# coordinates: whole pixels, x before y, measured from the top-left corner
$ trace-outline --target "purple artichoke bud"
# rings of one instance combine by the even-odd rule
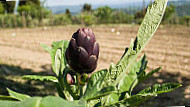
[[[74,33],[71,39],[68,47],[66,51],[66,59],[71,68],[76,72],[80,73],[81,74],[85,73],[89,73],[93,72],[96,68],[97,66],[97,62],[99,54],[99,45],[96,41],[95,36],[92,30],[90,29],[85,28],[81,29],[78,29],[78,31]]]
[[[67,82],[69,85],[73,85],[75,81],[73,76],[71,74],[67,73],[66,78]]]

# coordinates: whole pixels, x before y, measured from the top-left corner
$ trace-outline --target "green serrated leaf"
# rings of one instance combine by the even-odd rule
[[[113,104],[119,101],[119,96],[115,93],[113,93],[109,95],[101,98],[101,105],[105,106]]]
[[[181,86],[181,84],[177,83],[168,83],[161,85],[157,84],[152,87],[149,87],[141,91],[137,94],[132,96],[129,98],[125,98],[122,100],[114,104],[108,106],[110,107],[127,106],[137,106],[143,102],[153,97],[155,97],[158,95],[156,94],[166,93],[171,91]]]
[[[155,73],[161,70],[162,67],[158,67],[160,68],[157,68],[151,71],[147,74],[140,77],[139,78],[139,82],[141,82],[149,78]]]
[[[57,83],[58,81],[58,80],[56,77],[52,76],[47,76],[33,75],[25,75],[21,77],[23,78],[22,79],[32,80],[43,81],[52,82]]]
[[[122,80],[125,74],[129,69],[132,65],[135,60],[142,50],[146,45],[149,41],[157,29],[162,19],[165,9],[167,5],[167,0],[155,0],[153,4],[148,7],[147,12],[142,23],[140,27],[136,38],[134,43],[131,44],[127,51],[128,52],[125,52],[121,59],[117,64],[116,67],[118,77],[111,81],[115,81],[114,82],[110,84],[113,84],[115,86]]]
[[[19,100],[13,97],[9,96],[0,95],[0,102],[1,100],[8,101],[17,101]]]
[[[129,98],[126,98],[114,104],[108,106],[110,107],[127,106],[137,106],[143,102],[153,97],[156,97],[158,93],[159,94],[169,92],[181,86],[181,84],[175,83],[168,83],[161,85],[157,84],[152,87],[147,88],[143,90],[137,94]]]
[[[146,74],[145,70],[147,66],[147,62],[149,61],[146,60],[146,56],[144,54],[137,63],[135,60],[132,66],[129,70],[130,71],[129,74],[125,74],[124,77],[119,83],[117,87],[118,87],[118,92],[121,93],[123,93],[120,96],[120,98],[126,97],[124,96],[123,95],[123,94],[126,95],[127,92],[130,94],[134,87],[138,84],[139,80],[140,77],[144,77]],[[113,63],[110,67],[110,70],[112,70],[111,74],[112,72],[112,74],[116,72],[118,72],[115,69],[115,65]],[[110,102],[109,99],[112,100],[110,99],[114,99],[111,96],[109,97],[102,98],[105,100],[106,98],[106,101]],[[104,103],[107,105],[107,102]],[[114,72],[112,71],[114,70],[116,71]]]
[[[116,92],[116,91],[115,87],[111,86],[107,86],[109,87],[106,87],[102,89],[96,93],[95,92],[94,96],[86,100],[99,99],[101,97],[103,97],[112,93]]]
[[[160,85],[161,84],[157,84],[152,87],[149,87],[139,92],[138,94],[154,93],[157,94],[166,93],[171,91],[182,86],[181,84],[177,83],[167,83]]]
[[[105,106],[108,107],[127,107],[131,106],[129,107],[136,106],[137,106],[143,102],[153,97],[158,96],[155,94],[143,94],[139,95],[135,95],[129,98],[126,98],[114,104],[108,105],[110,106]]]
[[[99,103],[100,105],[100,100],[98,99],[94,99],[96,100],[89,100],[87,104],[87,107],[99,107],[100,106]]]
[[[164,12],[167,5],[167,1],[169,0],[155,0],[153,4],[148,7],[147,12],[141,25],[134,43],[133,42],[133,38],[129,47],[128,49],[127,47],[123,55],[120,60],[117,64],[116,66],[112,66],[112,67],[109,71],[104,81],[103,86],[109,86],[111,83],[113,86],[117,86],[125,76],[126,72],[127,72],[128,75],[130,73],[126,71],[130,71],[129,69],[131,68],[135,60],[138,56],[142,50],[146,45],[149,41],[157,29],[163,17]],[[136,80],[130,82],[133,84],[128,86],[128,90],[132,91],[132,88],[139,82]],[[127,90],[124,87],[123,91]],[[126,86],[126,84],[122,85],[125,86]],[[140,75],[144,75],[143,73]],[[127,82],[129,81],[127,80],[126,80]],[[113,71],[112,69],[113,67]]]
[[[118,85],[119,93],[127,92],[131,93],[128,91],[132,91],[132,89],[137,85],[139,81],[139,77],[144,77],[145,73],[146,75],[145,70],[147,66],[147,61],[145,56],[144,54],[138,62],[134,61],[134,63],[133,63],[131,68],[129,69],[129,73],[124,75],[123,79],[120,81]]]
[[[55,55],[55,59],[54,66],[55,72],[58,76],[59,74],[59,73],[61,69],[61,60],[62,60],[61,56],[62,52],[61,54],[61,49],[57,49]]]
[[[80,100],[76,101],[67,101],[59,97],[50,96],[48,97],[43,98],[41,102],[40,107],[85,107],[86,105],[87,104],[83,101],[78,101]]]
[[[28,99],[25,100],[21,102],[16,102],[14,101],[15,102],[7,101],[0,101],[0,107],[86,107],[86,102],[82,101],[67,101],[59,97],[52,96],[48,96],[43,98],[41,97],[35,97]]]
[[[61,59],[61,71],[63,71],[66,66],[67,62],[66,64],[65,53],[69,43],[70,42],[66,40],[62,40],[64,41],[54,42],[52,44],[52,48],[58,50],[56,49],[61,49],[61,56],[62,54]]]
[[[7,87],[8,94],[9,92],[10,97],[14,98],[20,101],[23,101],[29,98],[32,98],[28,95],[19,93],[13,91],[8,88]]]
[[[88,100],[94,97],[96,93],[100,91],[103,87],[101,87],[101,85],[108,71],[109,70],[106,69],[93,73],[89,80],[87,84],[87,87],[83,97],[80,99]]]
[[[59,71],[61,71],[61,73],[62,73],[67,64],[66,62],[65,55],[66,48],[68,47],[69,42],[65,40],[61,41],[55,42],[52,43],[52,48],[50,48],[46,45],[42,44],[41,45],[44,49],[50,53],[51,58],[52,62],[52,66],[53,70],[57,76],[59,75]]]
[[[40,45],[43,49],[49,53],[51,52],[51,48],[49,47],[45,44],[41,43]]]

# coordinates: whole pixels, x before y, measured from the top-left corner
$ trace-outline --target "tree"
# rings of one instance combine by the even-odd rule
[[[107,23],[111,22],[112,13],[113,11],[110,7],[106,6],[104,7],[99,7],[99,8],[95,10],[95,16],[98,17],[98,22],[101,23]]]
[[[86,12],[87,11],[88,12],[92,11],[92,8],[90,4],[85,3],[83,6],[83,11]]]
[[[136,12],[134,16],[135,16],[135,19],[144,18],[145,14],[147,9],[145,7],[144,9]]]
[[[7,13],[13,13],[14,12],[15,2],[16,1],[6,1],[2,2],[4,8]]]
[[[2,3],[0,1],[0,14],[2,14],[6,11],[5,10]]]
[[[126,13],[122,10],[114,10],[112,16],[112,22],[115,23],[131,23],[133,19],[133,15],[128,14]]]
[[[171,4],[171,5],[166,7],[165,13],[163,17],[163,22],[166,23],[170,22],[171,19],[173,14],[175,13],[175,6]]]
[[[147,8],[145,8],[141,10],[136,12],[134,15],[135,22],[138,24],[141,24],[145,15],[145,14],[147,10]]]
[[[44,18],[49,17],[49,15],[50,11],[48,9],[44,8],[44,4],[46,1],[47,0],[43,0],[43,2],[40,2],[40,0],[24,0],[26,1],[21,1],[19,2],[19,6],[17,10],[21,15],[23,11],[24,12],[27,14],[28,14],[33,18],[38,18],[40,21]]]
[[[67,8],[65,13],[69,19],[70,17],[71,19],[71,13],[69,9]]]
[[[40,0],[28,0],[24,1],[20,1],[19,3],[19,6],[27,5],[34,4],[38,6],[42,5],[41,4]]]
[[[189,26],[190,16],[187,15],[183,17],[186,22],[186,25]]]
[[[24,6],[19,6],[17,10],[19,13],[25,12],[28,13],[31,11],[31,6],[29,5],[22,5]]]

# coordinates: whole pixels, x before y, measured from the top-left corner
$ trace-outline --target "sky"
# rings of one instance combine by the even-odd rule
[[[46,0],[46,6],[52,6],[67,5],[81,5],[85,3],[88,3],[94,5],[99,4],[97,5],[103,4],[101,5],[106,5],[119,4],[131,2],[142,2],[143,0]],[[171,1],[179,1],[177,0],[168,0]],[[152,0],[144,0],[146,1],[154,1]],[[39,1],[43,1],[45,0],[41,0]]]
[[[78,5],[86,3],[89,3],[93,5],[100,4],[106,5],[115,4],[120,4],[129,2],[133,1],[137,1],[142,2],[142,0],[47,0],[46,3],[47,6],[51,6],[66,5]],[[151,0],[147,0],[145,1],[149,1]],[[40,0],[42,1],[44,0]]]

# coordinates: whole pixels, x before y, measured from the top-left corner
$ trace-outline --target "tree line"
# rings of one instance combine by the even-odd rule
[[[47,26],[61,25],[74,24],[81,24],[89,26],[95,24],[124,24],[122,23],[131,24],[140,24],[142,21],[145,14],[147,8],[143,8],[143,9],[139,11],[135,11],[135,13],[129,13],[129,10],[125,9],[113,9],[108,6],[103,6],[93,10],[91,4],[84,4],[82,8],[81,12],[75,15],[72,15],[69,9],[66,9],[65,13],[57,14],[52,14],[52,11],[44,7],[44,2],[40,2],[39,0],[28,0],[26,1],[20,1],[18,5],[17,11],[18,13],[17,15],[13,14],[15,5],[15,1],[5,2],[0,2],[0,27],[6,28],[9,27],[26,27]],[[167,6],[165,14],[162,23],[165,24],[186,24],[188,27],[190,18],[187,14],[187,16],[178,16],[176,12],[175,6],[171,4],[171,5]]]

